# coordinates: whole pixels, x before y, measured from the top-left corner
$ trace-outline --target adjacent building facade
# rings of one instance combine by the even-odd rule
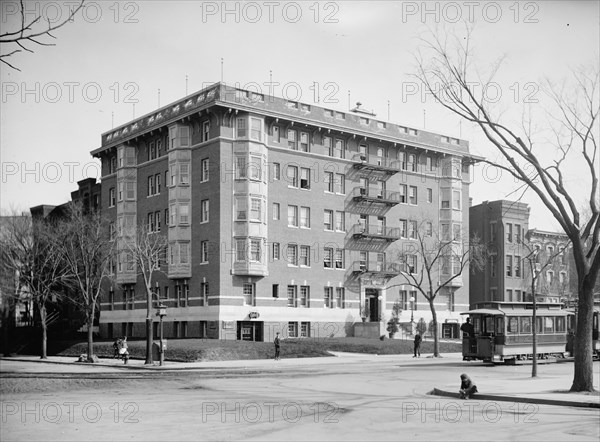
[[[489,248],[488,262],[484,269],[470,274],[471,288],[470,302],[472,306],[480,302],[490,301],[513,302],[530,302],[532,298],[532,271],[536,274],[534,291],[537,302],[564,303],[571,297],[569,286],[569,244],[567,236],[561,233],[543,231],[536,229],[529,229],[530,208],[525,203],[503,200],[497,201],[486,201],[470,208],[470,233],[479,237]]]
[[[428,304],[403,282],[402,272],[415,272],[418,266],[416,254],[412,264],[399,266],[396,256],[416,239],[416,229],[426,221],[429,229],[451,228],[469,231],[469,166],[474,160],[465,141],[384,122],[363,111],[344,112],[246,91],[219,83],[103,134],[101,146],[91,153],[102,161],[101,204],[103,213],[112,221],[111,240],[116,242],[118,251],[101,306],[100,332],[104,336],[145,336],[145,289],[132,256],[124,245],[128,233],[144,226],[151,234],[167,236],[169,245],[161,272],[155,275],[155,298],[168,307],[164,328],[167,337],[206,337],[226,339],[271,340],[277,330],[290,337],[353,336],[355,323],[361,323],[361,311],[368,323],[389,319],[394,302],[402,303],[401,323],[431,318]],[[457,323],[469,303],[469,270],[435,301],[439,320]]]

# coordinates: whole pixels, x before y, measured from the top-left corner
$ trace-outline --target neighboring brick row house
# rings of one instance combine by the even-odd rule
[[[575,295],[571,290],[569,280],[577,275],[572,275],[570,246],[566,234],[535,229],[529,229],[529,220],[530,210],[527,204],[513,201],[500,200],[496,201],[486,201],[470,208],[470,223],[471,235],[476,235],[489,245],[490,254],[486,268],[482,271],[470,273],[471,289],[470,301],[472,306],[478,302],[491,301],[514,302],[532,302],[532,270],[537,273],[535,289],[536,300],[540,302],[561,303],[569,303]]]
[[[352,336],[355,322],[361,322],[361,306],[369,304],[369,322],[389,318],[395,301],[402,303],[401,322],[410,322],[412,307],[415,320],[432,318],[427,303],[402,283],[401,272],[417,269],[417,265],[398,266],[397,253],[413,241],[416,225],[427,219],[436,230],[442,227],[469,230],[469,165],[476,160],[465,141],[384,122],[363,111],[343,112],[241,90],[219,83],[103,134],[100,147],[91,153],[102,162],[101,207],[112,223],[111,241],[116,241],[120,251],[112,267],[114,276],[101,303],[100,332],[105,338],[119,335],[144,336],[145,304],[144,287],[131,256],[122,248],[122,229],[143,224],[156,235],[168,235],[165,272],[156,276],[156,292],[168,307],[164,333],[169,337],[206,337],[226,339],[271,340],[277,330],[286,336]],[[439,321],[460,322],[460,312],[469,308],[469,271],[436,299]]]

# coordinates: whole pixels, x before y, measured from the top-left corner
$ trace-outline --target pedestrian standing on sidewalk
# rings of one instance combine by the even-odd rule
[[[415,336],[414,341],[414,356],[412,357],[420,357],[420,347],[422,339],[421,335],[418,332]]]
[[[275,350],[275,360],[280,360],[280,336],[279,338],[280,333],[278,331],[274,340]]]

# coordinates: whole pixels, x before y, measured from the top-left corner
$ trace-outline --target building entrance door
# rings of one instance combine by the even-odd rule
[[[379,290],[370,288],[367,288],[365,292],[365,296],[369,306],[369,322],[378,322],[380,314],[379,309]]]
[[[238,321],[237,332],[237,340],[254,341],[263,341],[263,331],[264,323],[261,321]]]

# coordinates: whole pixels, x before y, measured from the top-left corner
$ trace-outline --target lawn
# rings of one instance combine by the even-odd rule
[[[203,361],[260,359],[272,358],[274,354],[274,345],[270,342],[231,341],[207,339],[169,339],[165,356],[166,360],[186,362]],[[324,357],[331,356],[330,351],[375,354],[411,354],[413,350],[412,341],[408,341],[389,339],[382,341],[378,339],[350,338],[303,338],[301,339],[283,339],[281,345],[281,354],[282,358]],[[62,356],[77,356],[87,352],[87,344],[83,342],[63,342],[56,347],[57,351],[48,353]],[[112,341],[101,341],[94,343],[94,353],[101,358],[113,357]],[[128,341],[131,358],[145,358],[145,340],[131,340]],[[461,344],[458,342],[440,342],[440,352],[461,352]],[[433,341],[424,341],[421,346],[421,351],[424,356],[433,351]]]

